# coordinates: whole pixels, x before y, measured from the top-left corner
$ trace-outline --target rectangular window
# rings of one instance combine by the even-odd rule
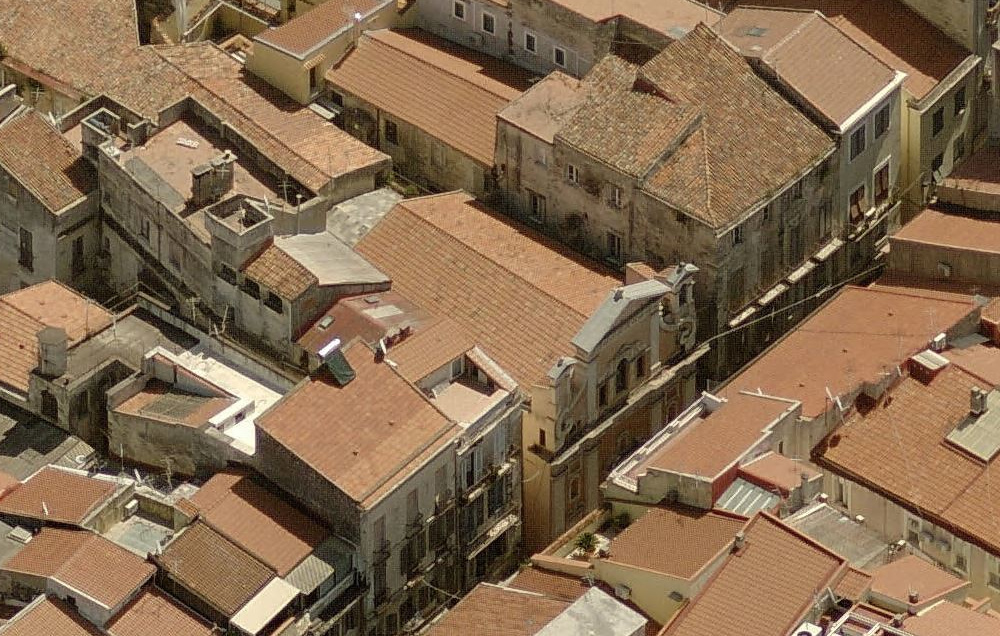
[[[29,272],[33,271],[33,238],[31,233],[21,227],[19,234],[20,239],[19,244],[19,264]]]
[[[481,17],[481,27],[484,32],[495,36],[496,22],[495,18],[492,14],[484,12]]]
[[[615,261],[620,261],[622,254],[622,238],[613,232],[607,232],[606,236],[607,244],[607,249],[609,258]]]
[[[600,385],[598,393],[598,403],[599,407],[603,407],[607,406],[608,402],[608,382],[606,381]]]
[[[142,238],[148,241],[150,237],[150,220],[143,218],[140,222],[140,234]]]
[[[954,97],[954,115],[957,117],[963,115],[966,108],[966,90],[964,86],[959,88]]]
[[[988,583],[990,587],[1000,590],[1000,573],[990,571],[989,574],[989,579]]]
[[[538,222],[543,222],[545,219],[546,205],[546,198],[536,193],[529,190],[528,192],[529,198],[529,209],[531,218]]]
[[[454,0],[453,5],[453,17],[464,21],[466,18],[466,3],[459,0]]]
[[[874,176],[874,197],[875,205],[879,205],[887,200],[889,196],[889,164],[888,162],[878,170]]]
[[[735,226],[732,232],[732,241],[733,245],[737,245],[743,243],[743,226]]]
[[[850,220],[855,223],[860,221],[867,210],[867,206],[865,186],[861,185],[850,196],[849,210]]]
[[[222,264],[218,276],[223,280],[229,284],[235,286],[237,283],[237,273],[233,268],[225,264]]]
[[[74,275],[82,273],[85,267],[84,262],[84,241],[83,237],[78,237],[74,239],[72,246],[72,271]]]
[[[738,268],[730,274],[728,293],[729,309],[734,311],[742,307],[744,303],[743,298],[745,291],[745,277],[743,268]]]
[[[559,47],[553,47],[553,62],[558,66],[564,68],[566,67],[566,50]]]
[[[830,200],[825,200],[820,204],[819,211],[819,230],[821,239],[825,239],[829,237],[832,231],[831,214],[832,206]]]
[[[638,356],[635,360],[635,375],[637,379],[642,379],[648,374],[647,358],[645,353]]]
[[[18,185],[16,181],[11,177],[7,177],[7,194],[10,198],[15,199],[17,198],[18,190]]]
[[[866,125],[861,125],[851,134],[850,141],[850,159],[853,160],[861,154],[865,150],[866,142]]]
[[[546,446],[546,432],[544,429],[540,429],[539,432],[539,446],[544,447]]]
[[[571,164],[567,164],[567,173],[566,171],[567,178],[571,183],[578,184],[579,182],[579,170],[575,165]]]
[[[617,394],[625,391],[628,387],[628,365],[626,360],[620,361],[616,370],[615,389]]]
[[[524,47],[526,51],[533,53],[537,53],[537,39],[534,34],[529,32],[525,32],[524,37]]]
[[[393,122],[385,119],[384,124],[384,135],[387,142],[394,145],[398,145],[398,126]]]
[[[966,149],[965,146],[965,137],[964,133],[960,133],[955,139],[953,143],[953,163],[958,161],[964,157]]]
[[[260,288],[258,283],[250,279],[245,278],[241,287],[242,292],[255,299],[260,299]]]
[[[955,569],[963,572],[967,571],[967,565],[966,561],[965,556],[960,554],[956,554],[955,559],[954,565]]]
[[[265,306],[266,306],[275,312],[279,314],[283,313],[283,303],[281,298],[272,292],[268,292],[267,296],[264,301]]]
[[[617,208],[622,207],[622,193],[620,188],[616,186],[612,186],[611,197],[610,199],[613,206]]]
[[[791,196],[793,200],[798,200],[803,198],[803,183],[801,180],[792,185],[791,190]]]
[[[936,136],[943,130],[944,124],[944,111],[943,107],[939,107],[933,114],[932,119],[932,135]]]
[[[874,121],[874,135],[877,140],[879,138],[887,132],[890,126],[891,104],[887,104],[876,113]]]

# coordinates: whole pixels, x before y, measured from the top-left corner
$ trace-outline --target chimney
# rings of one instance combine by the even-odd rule
[[[742,551],[745,546],[745,534],[742,530],[737,532],[734,539],[733,548],[733,553],[738,553]]]
[[[975,385],[971,390],[970,397],[970,414],[973,416],[979,416],[986,412],[987,408],[987,404],[988,392]]]
[[[236,156],[228,150],[214,158],[208,163],[197,166],[191,170],[192,178],[192,204],[199,207],[219,199],[233,188],[234,180],[234,164]]]
[[[67,370],[68,337],[64,329],[55,327],[46,327],[37,333],[38,345],[38,366],[41,374],[48,377],[59,377],[64,375]]]

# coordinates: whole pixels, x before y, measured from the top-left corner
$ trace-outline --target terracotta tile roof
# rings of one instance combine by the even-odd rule
[[[255,41],[263,43],[301,58],[314,50],[338,33],[354,24],[354,14],[360,13],[363,20],[381,6],[387,4],[387,0],[328,0],[275,28],[266,29],[254,37]]]
[[[730,14],[715,26],[716,31],[744,55],[759,58],[776,73],[778,77],[834,124],[841,127],[858,111],[896,79],[894,69],[884,63],[817,12],[740,8]],[[763,37],[756,35],[760,29],[767,30]]]
[[[600,91],[584,105],[580,107],[556,135],[556,139],[629,175],[639,178],[643,178],[668,148],[675,146],[695,128],[700,120],[699,110],[687,104],[671,102],[657,95],[631,90],[638,67],[614,56],[607,56],[599,64],[597,73],[614,77],[608,87],[619,86],[619,90],[609,96],[606,91]]]
[[[96,171],[65,138],[36,113],[32,113],[0,128],[0,166],[35,195],[49,211],[55,213],[95,191],[97,187]]]
[[[140,587],[150,580],[155,572],[155,567],[141,558],[106,539],[89,531],[43,527],[41,531],[21,550],[1,566],[6,571],[53,579],[80,592],[108,608],[116,608],[133,596]]]
[[[605,0],[551,0],[555,3],[595,22],[602,22],[621,16],[666,35],[677,38],[700,23],[712,24],[718,20],[721,14],[702,3],[689,0],[661,0],[657,2],[646,2],[642,0],[616,0],[612,3]]]
[[[103,307],[74,290],[57,281],[51,280],[1,296],[0,302],[12,306],[45,326],[59,327],[65,330],[72,346],[111,325],[113,317]]]
[[[205,524],[199,521],[190,526],[176,537],[155,559],[161,568],[180,585],[226,616],[231,617],[274,577],[273,571]]]
[[[812,605],[817,591],[836,584],[846,570],[845,560],[792,530],[770,515],[761,513],[751,521],[745,532],[745,546],[742,552],[732,555],[703,589],[664,631],[665,636],[712,636],[722,633],[731,633],[743,636],[773,636],[787,633],[800,623]]]
[[[700,25],[685,37],[667,48],[639,69],[639,79],[675,101],[687,103],[705,112],[700,129],[650,176],[644,186],[646,190],[716,229],[727,227],[747,214],[749,209],[769,199],[777,189],[793,181],[810,166],[827,156],[835,149],[831,139],[755,73],[744,58],[707,27]],[[755,95],[753,100],[734,99],[735,95]]]
[[[559,71],[554,71],[543,78],[513,101],[498,114],[499,118],[551,144],[557,132],[585,102],[589,93],[581,88],[581,81]]]
[[[570,602],[574,601],[582,596],[587,591],[588,587],[583,581],[581,577],[560,573],[536,567],[528,567],[523,569],[506,585],[510,588],[537,593],[548,597]]]
[[[439,318],[422,327],[415,329],[414,333],[402,342],[389,350],[387,356],[391,361],[397,364],[400,374],[410,382],[417,383],[431,373],[450,363],[475,347],[475,343],[458,324],[447,318]]]
[[[162,59],[188,79],[182,85],[186,91],[250,140],[258,150],[312,191],[319,192],[332,179],[357,170],[389,165],[389,158],[321,118],[310,110],[293,103],[279,91],[260,79],[244,73],[241,65],[211,42],[186,45],[155,47],[155,51]]]
[[[427,401],[422,394],[399,376],[389,365],[375,362],[373,352],[361,343],[347,348],[344,355],[356,374],[356,378],[342,388],[322,374],[300,385],[256,422],[261,430],[302,460],[358,503],[366,506],[377,502],[383,493],[406,476],[408,467],[417,467],[451,441],[458,429]],[[330,439],[341,439],[344,443],[330,445]],[[330,420],[328,413],[337,413],[339,417]]]
[[[918,100],[924,97],[970,54],[902,1],[833,0],[737,0],[737,4],[819,10],[845,33],[890,67],[908,74],[903,86]]]
[[[976,150],[956,167],[952,171],[944,180],[941,187],[941,195],[937,198],[941,201],[961,205],[965,202],[967,192],[983,194],[994,196],[1000,194],[1000,176],[995,169],[1000,160],[1000,149],[986,144]]]
[[[968,214],[945,212],[927,208],[890,238],[890,242],[904,242],[921,243],[970,251],[994,254],[1000,253],[1000,223],[988,216],[980,216],[970,212]]]
[[[497,113],[529,86],[527,73],[487,56],[473,53],[437,37],[415,30],[381,30],[364,33],[356,46],[341,62],[328,70],[325,77],[334,89],[354,95],[392,116],[408,123],[485,166],[491,167],[494,162]]]
[[[450,610],[427,632],[427,636],[450,636],[464,633],[479,636],[532,636],[566,609],[571,604],[565,600],[550,598],[537,594],[480,583]]]
[[[841,580],[833,589],[834,594],[841,598],[846,598],[855,602],[860,600],[866,592],[870,589],[872,580],[872,575],[864,571],[850,567],[847,572]]]
[[[116,489],[114,482],[95,479],[51,467],[45,467],[31,477],[24,483],[0,499],[0,513],[15,516],[69,524],[80,525],[95,510],[112,496]]]
[[[95,3],[84,0],[56,0],[49,2],[38,0],[27,0],[11,10],[3,11],[0,17],[0,39],[6,56],[12,57],[47,75],[93,95],[101,93],[108,80],[106,76],[110,60],[126,58],[138,45],[138,34],[135,3],[130,0],[111,0]]]
[[[244,274],[285,299],[295,300],[311,287],[318,285],[318,278],[286,252],[276,245],[272,244],[259,255],[248,263],[244,269]]]
[[[961,587],[968,586],[969,582],[959,578],[915,555],[908,555],[875,569],[871,573],[871,592],[907,605],[909,593],[913,590],[919,594],[919,604],[923,605],[941,599]]]
[[[446,315],[464,328],[494,361],[526,388],[543,378],[559,356],[572,354],[571,341],[587,319],[621,281],[608,270],[572,254],[568,249],[525,227],[499,218],[463,192],[407,200],[394,208],[357,246],[358,251],[393,278],[393,288],[436,315]]]
[[[904,621],[903,626],[906,631],[914,636],[970,636],[974,634],[980,636],[1000,636],[1000,620],[992,616],[972,610],[950,602],[945,601],[939,603],[915,616],[909,616]]]
[[[329,533],[324,527],[255,482],[244,472],[232,470],[214,475],[191,499],[201,513],[201,520],[284,577],[326,539]]]
[[[652,454],[636,469],[636,475],[651,469],[697,476],[712,479],[736,463],[755,446],[764,435],[766,428],[788,411],[795,408],[795,404],[784,399],[741,393],[727,395],[728,401],[715,411],[685,427],[660,449]]]
[[[861,382],[878,382],[884,369],[900,364],[911,355],[925,349],[938,333],[946,331],[976,311],[976,306],[970,297],[943,295],[921,290],[847,287],[729,382],[720,393],[725,397],[741,390],[755,391],[759,388],[768,394],[802,401],[803,417],[814,417],[825,412],[828,407],[827,389],[834,397],[854,392]]]
[[[968,411],[971,388],[983,382],[950,364],[926,385],[912,377],[904,378],[891,392],[891,402],[864,415],[856,413],[814,450],[821,463],[838,473],[847,471],[853,479],[874,485],[926,512],[940,515],[970,488],[983,471],[981,463],[944,443],[944,438]],[[979,509],[975,516],[982,516],[983,510]]]
[[[82,616],[74,609],[62,601],[54,597],[47,597],[38,604],[24,610],[0,630],[3,636],[38,636],[43,634],[47,636],[102,636],[102,632]]]
[[[417,330],[434,320],[427,312],[399,293],[391,290],[372,294],[365,294],[341,298],[302,335],[298,341],[300,346],[312,353],[316,353],[337,336],[344,342],[349,342],[356,337],[369,344],[374,344],[389,332],[408,325]],[[332,322],[324,326],[325,318],[331,318]]]
[[[172,636],[214,636],[213,626],[185,608],[163,592],[155,588],[151,588],[142,593],[107,625],[108,636],[157,636],[168,633]]]
[[[951,349],[942,353],[950,362],[982,380],[989,386],[1000,386],[1000,352],[994,344],[981,344],[962,349]]]
[[[759,485],[777,488],[786,494],[801,485],[803,476],[810,478],[819,477],[821,473],[802,461],[794,460],[778,453],[769,452],[739,468],[741,476]]]
[[[208,423],[209,419],[236,403],[237,399],[233,397],[209,397],[180,390],[169,384],[153,379],[148,382],[142,390],[115,408],[116,412],[153,419],[194,428],[200,428]]]
[[[681,508],[649,508],[644,514],[634,521],[611,541],[609,548],[608,561],[645,569],[683,579],[692,579],[723,552],[731,547],[735,536],[747,523],[746,519],[716,512]],[[664,541],[663,536],[671,536],[671,541]]]

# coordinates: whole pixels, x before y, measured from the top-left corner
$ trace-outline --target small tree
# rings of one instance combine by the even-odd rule
[[[575,542],[575,546],[585,553],[588,554],[594,551],[597,545],[597,540],[595,535],[590,532],[585,532],[578,536]]]

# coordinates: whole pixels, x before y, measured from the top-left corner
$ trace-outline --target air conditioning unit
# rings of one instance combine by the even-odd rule
[[[619,598],[623,600],[629,600],[631,596],[631,591],[630,587],[622,584],[617,584],[614,588],[615,595]]]
[[[139,503],[136,499],[131,499],[124,507],[124,518],[126,519],[134,515],[138,511]]]

